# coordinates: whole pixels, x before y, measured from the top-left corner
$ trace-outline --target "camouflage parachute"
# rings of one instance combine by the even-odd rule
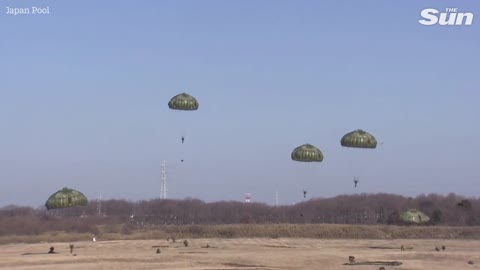
[[[296,161],[305,162],[322,162],[324,157],[321,151],[316,147],[310,144],[304,144],[294,149],[291,155],[292,160]]]
[[[196,99],[192,96],[188,94],[184,93],[182,93],[177,95],[172,98],[171,99],[168,104],[169,108],[175,110],[181,110],[188,111],[197,110],[199,106],[199,104]]]
[[[88,201],[85,195],[78,191],[71,189],[65,187],[50,196],[46,202],[45,205],[48,210],[55,209],[65,208],[77,206],[83,206],[87,205]]]
[[[409,210],[405,212],[400,215],[400,219],[404,222],[410,223],[414,223],[419,224],[428,222],[430,219],[427,215],[422,212],[415,209],[409,209]]]
[[[341,141],[341,145],[345,147],[360,148],[369,148],[374,149],[375,147],[376,149],[377,141],[374,136],[360,129],[355,131],[348,133],[342,137]]]

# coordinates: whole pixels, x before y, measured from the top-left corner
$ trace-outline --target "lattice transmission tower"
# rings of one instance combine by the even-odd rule
[[[162,161],[161,172],[161,191],[160,198],[162,199],[166,199],[167,197],[167,180],[166,161],[164,160]]]

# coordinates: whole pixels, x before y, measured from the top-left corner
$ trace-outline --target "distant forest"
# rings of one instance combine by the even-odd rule
[[[90,201],[87,206],[47,211],[46,209],[14,206],[0,207],[0,235],[5,235],[14,232],[21,234],[34,234],[52,230],[62,230],[80,232],[94,232],[97,225],[127,224],[133,227],[145,227],[157,225],[228,224],[279,224],[283,223],[300,224],[326,224],[403,225],[398,216],[403,212],[412,208],[418,209],[428,215],[431,219],[427,225],[432,226],[438,225],[449,226],[480,226],[480,198],[466,198],[455,194],[443,195],[421,195],[413,198],[390,194],[360,194],[358,195],[343,195],[330,198],[311,199],[307,201],[293,205],[283,206],[270,206],[266,204],[226,201],[207,203],[196,199],[174,200],[153,200],[133,202],[122,200]]]

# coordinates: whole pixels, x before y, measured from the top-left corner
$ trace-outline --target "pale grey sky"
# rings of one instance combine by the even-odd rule
[[[307,187],[310,197],[322,197],[355,192],[388,192],[409,195],[453,192],[471,196],[478,196],[480,138],[479,75],[480,26],[476,17],[472,26],[423,26],[418,23],[421,9],[432,7],[441,10],[451,6],[480,15],[480,3],[463,1],[384,2],[379,1],[205,1],[41,1],[50,7],[50,15],[6,15],[5,8],[38,5],[38,1],[0,1],[1,57],[0,116],[0,204],[42,205],[50,194],[65,186],[82,191],[91,199],[99,196],[132,200],[158,198],[160,193],[160,163],[165,158],[168,163],[168,197],[173,198],[195,197],[206,201],[241,200],[245,192],[252,192],[254,201],[274,203],[276,187],[282,204],[303,200],[302,189]],[[373,151],[341,148],[339,139],[346,133],[359,128],[369,131],[383,144]],[[294,147],[308,142],[320,148],[325,157],[323,163],[305,164],[292,161],[289,156]],[[201,108],[194,112],[169,111],[167,104],[171,97],[182,92],[190,93],[198,99]],[[358,188],[353,189],[353,174],[361,176]],[[179,140],[186,133],[185,145]]]

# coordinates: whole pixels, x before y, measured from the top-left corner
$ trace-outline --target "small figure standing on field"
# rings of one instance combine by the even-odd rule
[[[54,247],[50,247],[49,252],[47,253],[52,254],[57,253],[54,251]]]
[[[349,261],[350,263],[354,263],[355,261],[355,257],[353,256],[349,256]]]
[[[187,240],[186,241],[185,239],[183,243],[185,247],[188,247],[189,243]]]
[[[160,249],[158,247],[156,251],[157,254],[161,253]]]
[[[70,250],[71,255],[72,254],[74,249],[74,244],[70,244],[69,246]]]
[[[402,244],[400,249],[403,251],[405,250],[405,248]]]
[[[446,246],[443,245],[442,247],[442,251],[445,251],[446,250]]]

